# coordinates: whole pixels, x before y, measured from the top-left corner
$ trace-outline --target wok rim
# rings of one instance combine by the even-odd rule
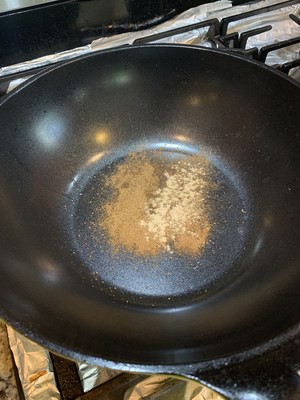
[[[148,374],[153,373],[179,375],[192,378],[198,369],[204,371],[217,369],[225,365],[230,365],[248,360],[256,356],[265,354],[282,346],[295,339],[300,338],[300,321],[285,331],[258,345],[242,351],[218,358],[190,363],[168,364],[163,364],[159,363],[155,364],[130,363],[103,358],[100,356],[88,355],[83,352],[76,350],[72,350],[64,345],[60,345],[51,340],[43,338],[8,315],[0,305],[0,319],[5,323],[26,337],[52,352],[63,356],[67,358],[81,362],[85,362],[102,367],[127,372]],[[286,74],[262,62],[248,58],[240,54],[235,53],[227,49],[214,49],[205,47],[179,44],[152,44],[134,45],[124,46],[94,51],[88,54],[85,54],[68,61],[46,67],[43,71],[37,73],[33,76],[2,97],[0,101],[0,107],[7,101],[32,83],[51,72],[73,63],[97,56],[97,55],[123,51],[127,52],[143,48],[162,48],[187,49],[191,51],[200,51],[212,53],[221,54],[225,57],[235,58],[243,62],[252,64],[259,68],[269,71],[268,73],[276,75],[281,79],[285,80],[300,90],[300,83]]]
[[[194,50],[220,54],[228,57],[235,58],[247,63],[253,64],[260,68],[264,69],[286,80],[300,89],[300,83],[285,73],[278,70],[273,67],[261,62],[234,52],[229,49],[216,49],[200,46],[181,44],[166,44],[160,43],[158,44],[149,44],[137,45],[133,44],[128,46],[120,46],[101,50],[93,51],[90,53],[81,55],[71,60],[66,61],[62,63],[52,65],[47,67],[22,83],[5,95],[0,100],[0,107],[13,96],[41,77],[55,70],[79,61],[87,59],[102,54],[125,51],[129,51],[142,48],[180,48],[188,50]]]
[[[0,310],[0,317],[3,318],[3,322],[10,326],[24,336],[52,352],[78,362],[83,362],[105,368],[117,370],[124,372],[148,374],[165,374],[176,375],[186,377],[197,377],[196,372],[198,370],[206,371],[215,370],[225,365],[230,365],[246,361],[257,356],[261,356],[267,353],[275,350],[296,339],[300,339],[300,322],[290,328],[282,333],[252,348],[223,357],[208,360],[189,363],[167,364],[158,363],[154,364],[133,363],[121,361],[116,361],[104,358],[100,356],[92,355],[88,355],[83,352],[76,350],[72,350],[66,346],[57,344],[50,340],[44,339],[29,329],[25,328],[19,323],[8,316],[1,307]]]

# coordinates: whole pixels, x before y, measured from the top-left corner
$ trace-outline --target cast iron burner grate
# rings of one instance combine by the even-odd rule
[[[84,393],[77,368],[76,363],[56,355],[50,353],[51,357],[56,381],[62,400],[97,400],[101,399],[110,400],[119,400],[124,398],[125,393],[128,388],[132,387],[146,378],[146,375],[142,375],[126,373],[121,373],[115,377],[101,384],[88,392]]]
[[[284,9],[284,8],[299,4],[299,0],[290,0],[226,17],[221,19],[213,18],[197,23],[166,31],[137,39],[132,44],[147,44],[169,38],[203,28],[207,28],[206,38],[212,48],[218,48],[223,49],[237,53],[261,62],[266,63],[267,56],[271,53],[300,43],[300,36],[293,37],[285,40],[277,40],[260,48],[256,47],[247,48],[249,39],[265,32],[272,31],[273,27],[271,23],[241,32],[229,32],[231,24],[239,21],[243,21],[252,17],[270,13],[276,10]],[[6,93],[11,82],[17,79],[29,77],[49,66],[34,68],[23,72],[6,75],[0,78],[0,97]],[[300,47],[297,59],[291,60],[289,59],[271,66],[287,74],[293,69],[300,66]],[[294,23],[300,26],[300,18],[294,14],[290,14],[289,17]]]
[[[246,56],[259,61],[265,63],[269,53],[300,43],[300,35],[287,40],[277,41],[271,44],[264,46],[259,49],[256,47],[246,49],[247,45],[248,39],[273,29],[272,25],[267,25],[239,33],[238,32],[228,33],[229,27],[231,23],[248,19],[254,16],[260,15],[297,4],[299,0],[288,1],[261,8],[223,18],[220,22],[216,17],[205,21],[189,25],[179,28],[167,31],[135,40],[133,44],[145,44],[168,38],[202,28],[208,28],[207,35],[207,39],[210,41],[213,48],[228,49],[232,51]],[[293,69],[300,65],[300,50],[299,52],[299,58],[295,60],[283,63],[274,65],[274,67],[287,74]],[[294,23],[300,26],[300,17],[290,13],[289,17]]]
[[[286,40],[276,41],[260,48],[254,47],[247,48],[248,40],[252,37],[272,30],[273,26],[269,24],[240,32],[229,32],[229,28],[232,23],[243,20],[294,5],[299,3],[299,0],[291,0],[269,6],[234,15],[220,19],[214,18],[201,22],[138,39],[133,42],[135,44],[145,44],[168,38],[202,28],[207,28],[207,39],[213,48],[227,49],[259,61],[265,63],[268,55],[272,52],[284,48],[300,43],[300,35]],[[120,399],[122,394],[129,387],[134,385],[145,378],[145,376],[122,373],[114,378],[84,394],[75,363],[52,354],[51,356],[54,368],[57,384],[63,400],[93,400],[102,398],[106,398],[110,400]],[[0,95],[5,95],[11,81],[28,76],[31,76],[47,67],[40,67],[23,72],[5,76],[0,79]],[[300,67],[300,51],[298,59],[273,65],[273,67],[287,74],[294,68]],[[300,18],[294,14],[290,14],[289,17],[294,23],[300,25]]]

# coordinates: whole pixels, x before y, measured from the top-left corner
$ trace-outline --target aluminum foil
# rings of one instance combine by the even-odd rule
[[[7,327],[8,334],[10,345],[18,371],[24,394],[26,400],[60,400],[61,397],[56,385],[51,359],[48,351],[23,336],[10,327]]]
[[[227,0],[221,0],[216,2],[207,4],[192,8],[165,22],[153,28],[135,32],[131,32],[100,38],[85,46],[14,65],[0,68],[0,76],[2,76],[56,63],[60,61],[66,61],[92,52],[120,46],[133,44],[135,40],[144,37],[200,22],[213,18],[217,18],[220,20],[225,17],[269,6],[273,4],[278,4],[278,0],[267,0],[239,6],[232,7],[231,1]],[[294,14],[300,17],[300,5],[296,4],[286,8],[277,10],[249,18],[233,23],[229,27],[229,33],[235,31],[240,32],[248,30],[259,26],[273,24],[272,30],[256,36],[249,38],[247,48],[252,47],[262,48],[261,47],[277,41],[300,36],[300,26],[289,18],[289,14]],[[157,41],[157,43],[176,43],[198,45],[211,47],[211,43],[207,39],[207,34],[208,28],[202,28]],[[299,58],[300,44],[296,44],[287,48],[270,53],[266,61],[267,64],[272,65],[281,64]],[[298,75],[292,70],[291,75],[298,80]]]
[[[124,400],[140,400],[144,399],[151,400],[221,400],[224,398],[207,388],[194,381],[187,381],[170,378],[169,376],[157,375],[153,375],[127,390],[124,396]]]
[[[230,25],[229,33],[234,32],[240,32],[268,25],[272,25],[272,30],[263,33],[249,38],[247,44],[246,48],[255,47],[259,49],[264,46],[271,43],[287,40],[291,38],[300,37],[300,26],[291,19],[288,15],[293,14],[300,17],[300,4],[296,4],[288,7],[252,17],[247,19],[242,22],[237,22]],[[300,43],[274,51],[270,52],[266,60],[267,65],[274,65],[295,60],[299,58],[300,47]]]
[[[179,379],[175,379],[167,375],[153,375],[146,378],[137,384],[129,388],[125,393],[123,400],[141,400],[143,399],[152,400],[223,400],[224,398],[211,390],[196,382],[183,380]],[[120,374],[120,372],[83,363],[78,363],[78,369],[84,392],[86,392],[111,379]]]
[[[54,64],[61,61],[67,61],[77,57],[91,52],[91,45],[88,45],[76,48],[62,52],[42,57],[28,61],[0,68],[0,76],[5,76],[11,74],[17,73],[36,68],[49,65]]]
[[[162,24],[157,27],[139,32],[131,32],[107,38],[101,38],[91,43],[92,50],[99,50],[127,44],[132,44],[136,39],[184,26],[189,24],[193,24],[213,18],[220,20],[225,17],[269,6],[274,4],[278,4],[278,0],[269,0],[238,6],[231,7],[231,1],[223,0],[212,4],[207,4],[192,8],[181,14],[175,18]],[[255,47],[259,49],[264,46],[276,42],[300,36],[300,26],[289,18],[289,14],[294,14],[300,18],[300,4],[296,4],[291,6],[262,14],[232,23],[229,27],[228,33],[236,32],[240,33],[252,29],[272,24],[272,30],[259,35],[254,36],[248,39],[246,48]],[[211,47],[211,43],[207,40],[207,34],[208,28],[201,28],[189,32],[155,41],[158,43],[168,43],[173,44],[178,43],[190,45],[199,45],[207,47]],[[275,65],[294,60],[299,58],[300,45],[299,43],[292,46],[271,52],[265,61],[269,65]]]
[[[39,345],[26,338],[10,327],[7,327],[10,345],[18,370],[20,379],[26,400],[60,400],[61,398],[54,376],[52,363],[49,352]],[[152,375],[127,390],[124,396],[124,400],[140,400],[145,397],[149,400],[190,400],[222,400],[223,398],[209,389],[195,382],[176,379],[169,376],[161,375]],[[77,363],[78,371],[80,377],[84,392],[87,392],[101,384],[119,375],[119,371],[98,367],[81,362]]]
[[[49,352],[39,345],[26,338],[10,327],[7,328],[10,345],[18,371],[24,394],[26,400],[62,400],[56,384],[52,363]],[[196,382],[176,379],[166,375],[153,375],[146,378],[137,384],[127,389],[124,396],[124,400],[140,400],[146,398],[150,400],[221,400],[224,398]],[[82,384],[84,392],[87,392],[101,384],[117,376],[121,372],[87,364],[83,363],[77,363],[78,371]]]
[[[99,367],[87,364],[87,363],[82,362],[77,364],[79,377],[80,377],[82,385],[84,392],[88,392],[88,391],[105,382],[115,377],[121,372],[113,370]]]
[[[159,25],[159,26],[141,31],[124,33],[116,36],[100,38],[91,43],[92,50],[99,50],[133,43],[137,39],[153,35],[159,33],[197,23],[216,17],[223,12],[226,16],[230,14],[230,10],[235,10],[239,7],[232,8],[232,3],[227,0],[223,0],[212,3],[206,4],[190,9],[180,14],[174,18]],[[156,43],[177,43],[186,44],[205,45],[206,35],[208,28],[203,28],[196,30],[156,41]]]
[[[2,0],[0,3],[0,13],[6,12],[14,10],[38,5],[55,1],[56,0]]]

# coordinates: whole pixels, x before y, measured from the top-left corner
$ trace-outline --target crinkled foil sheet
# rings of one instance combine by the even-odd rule
[[[46,349],[26,338],[10,327],[7,327],[10,345],[18,371],[24,394],[26,400],[61,400],[61,396],[56,384],[51,358],[49,353]],[[166,375],[153,375],[146,378],[128,389],[125,393],[123,400],[140,400],[145,397],[148,400],[221,400],[224,398],[214,392],[196,382],[176,379]],[[84,392],[87,392],[101,384],[117,376],[120,372],[83,363],[76,363]]]
[[[189,24],[193,24],[213,18],[217,18],[220,20],[225,17],[269,6],[273,4],[277,4],[279,0],[267,0],[239,6],[232,7],[231,1],[225,0],[221,0],[216,2],[202,5],[188,10],[172,19],[165,22],[153,28],[135,32],[131,32],[100,38],[85,46],[14,65],[0,68],[0,76],[16,73],[43,66],[51,65],[61,61],[65,61],[73,59],[82,55],[105,49],[131,44],[137,39],[185,26]],[[271,24],[273,26],[272,30],[253,37],[249,38],[247,48],[252,47],[260,48],[265,45],[290,38],[300,36],[300,26],[289,18],[289,14],[294,14],[300,18],[300,4],[296,4],[291,6],[249,18],[230,24],[228,33],[235,31],[239,32]],[[176,43],[196,45],[211,47],[211,43],[207,39],[207,34],[208,28],[203,28],[160,40],[156,43]],[[266,61],[267,64],[274,65],[293,60],[299,58],[300,44],[295,45],[270,53]],[[300,79],[299,73],[294,71],[300,69],[299,67],[290,73],[296,79]]]
[[[83,363],[77,363],[79,376],[80,377],[84,392],[87,392],[92,389],[101,384],[106,382],[120,374],[119,371],[112,370],[91,365],[81,362]]]
[[[52,363],[49,352],[44,348],[28,339],[23,336],[10,327],[7,327],[10,345],[18,371],[24,394],[26,400],[61,400],[61,396],[56,384]],[[148,400],[221,400],[224,398],[214,392],[196,382],[176,379],[166,375],[153,375],[148,377],[126,390],[123,400],[140,400],[144,398]],[[79,376],[85,393],[101,384],[117,376],[120,372],[83,363],[77,363]]]
[[[147,378],[131,388],[127,390],[124,396],[124,400],[140,400],[144,399],[151,400],[220,400],[224,398],[208,389],[197,383],[198,382],[180,380],[171,378],[168,376],[158,375],[154,375],[148,378]]]
[[[61,397],[56,385],[51,359],[48,351],[20,334],[10,327],[7,327],[10,345],[18,371],[24,394],[26,400],[60,400]]]

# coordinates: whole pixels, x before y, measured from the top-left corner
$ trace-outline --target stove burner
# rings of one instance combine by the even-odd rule
[[[264,16],[276,11],[299,4],[299,0],[291,0],[220,18],[210,18],[206,20],[163,32],[138,38],[132,42],[140,45],[172,38],[193,31],[204,30],[203,41],[212,48],[219,48],[234,52],[266,64],[269,55],[283,49],[290,50],[291,47],[300,43],[300,36],[279,39],[274,38],[268,43],[264,43],[261,47],[252,45],[252,39],[259,35],[274,31],[274,23]],[[63,400],[74,399],[91,400],[105,397],[107,392],[123,393],[129,387],[141,380],[146,376],[127,374],[123,373],[117,376],[89,392],[84,394],[75,363],[54,355],[51,356],[57,383]],[[13,73],[0,77],[0,96],[6,94],[13,82],[18,82],[27,79],[49,66],[42,66],[34,67],[34,63],[32,68],[21,72]],[[290,74],[295,68],[300,68],[300,47],[294,59],[284,58],[278,63],[273,62],[272,67],[286,74]],[[258,24],[241,31],[236,28],[236,24],[244,22],[256,16],[263,16]],[[293,12],[287,15],[289,20],[294,22],[295,26],[300,26],[300,17]],[[87,32],[93,39],[96,34],[102,35],[100,28],[94,28]],[[123,31],[127,29],[123,27]]]
[[[207,37],[213,47],[218,48],[228,49],[238,53],[252,58],[265,63],[269,53],[273,51],[291,46],[300,43],[300,36],[285,40],[280,41],[264,46],[259,49],[256,47],[246,49],[248,39],[271,30],[273,25],[267,25],[239,33],[238,32],[228,33],[229,25],[234,22],[244,20],[248,18],[284,8],[298,3],[299,0],[289,0],[284,2],[261,8],[223,18],[220,22],[217,18],[211,19],[201,22],[145,37],[135,40],[133,44],[145,44],[171,37],[194,30],[208,27]],[[284,73],[288,74],[291,69],[299,66],[300,54],[299,52],[299,59],[278,65],[274,66]],[[300,25],[300,18],[293,14],[288,15],[296,24]]]
[[[290,71],[300,66],[300,52],[295,54],[295,45],[300,44],[300,36],[285,38],[278,40],[278,38],[271,36],[270,42],[264,43],[260,48],[256,45],[251,45],[251,42],[260,35],[270,31],[272,36],[276,21],[265,25],[261,26],[271,13],[277,10],[282,10],[299,4],[299,0],[291,0],[278,3],[255,9],[245,12],[223,17],[222,19],[214,17],[203,21],[187,25],[155,34],[146,36],[133,40],[133,44],[145,44],[153,42],[161,41],[194,31],[207,31],[201,36],[202,41],[199,45],[205,45],[210,47],[223,49],[234,52],[261,62],[269,64],[268,57],[271,53],[275,55],[278,50],[286,49],[287,52],[280,62],[270,63],[273,67],[286,74],[290,74]],[[2,78],[0,69],[0,96],[6,93],[11,82],[21,78],[24,80],[48,66],[43,66],[35,68],[34,62],[32,62],[32,68],[19,72],[10,73],[4,72]],[[245,21],[250,21],[256,16],[262,16],[255,26],[239,32],[237,28],[230,28],[238,24],[245,24]],[[300,18],[294,13],[288,14],[288,20],[293,22],[296,26],[300,26]],[[62,61],[53,61],[57,64]],[[74,54],[74,58],[79,56]],[[13,68],[14,71],[19,69]]]

